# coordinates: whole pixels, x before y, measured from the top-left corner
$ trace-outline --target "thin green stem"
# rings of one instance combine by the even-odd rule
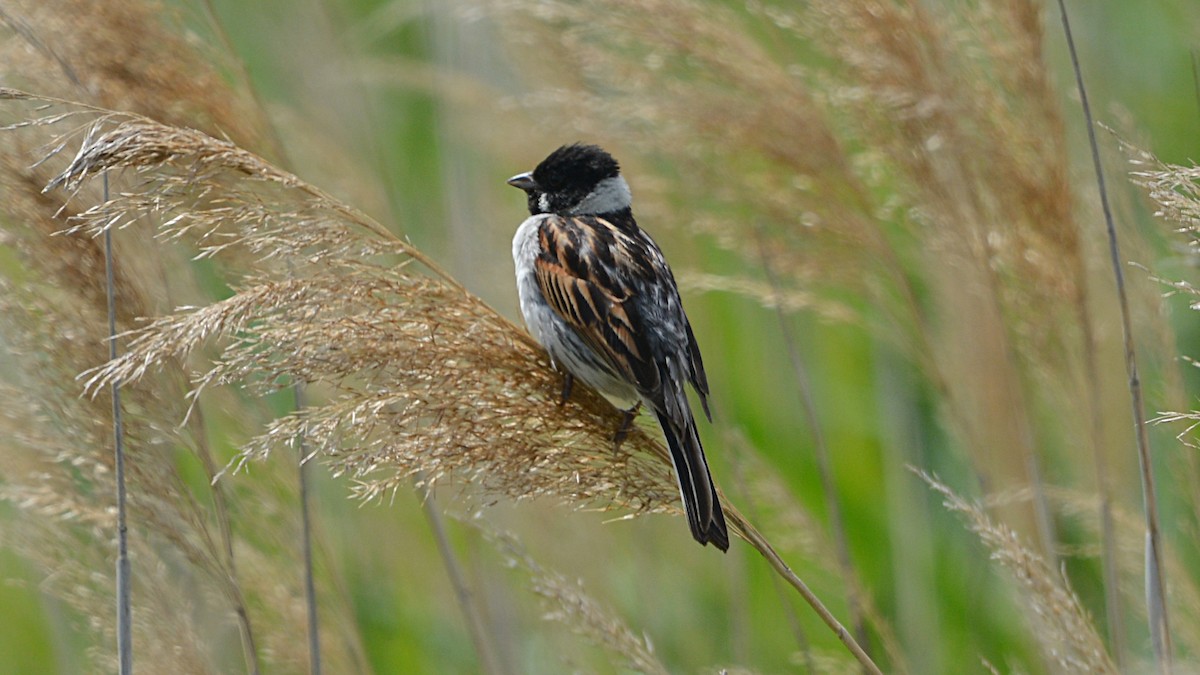
[[[119,675],[132,675],[133,660],[132,641],[131,590],[131,569],[128,552],[128,532],[126,516],[126,488],[123,422],[119,388],[116,382],[110,384],[115,460],[118,554],[116,568],[117,621]],[[115,361],[118,355],[116,336],[115,264],[111,228],[104,228],[104,241],[109,353],[110,361]],[[109,198],[109,182],[107,172],[103,176],[103,196],[106,204]]]
[[[1170,673],[1172,669],[1172,653],[1169,620],[1165,589],[1166,584],[1157,500],[1141,384],[1137,365],[1134,338],[1117,234],[1107,191],[1093,117],[1064,0],[1058,0],[1062,23],[1081,101],[1107,233],[1111,265],[1113,269],[1120,310],[1125,351],[1125,359],[1136,437],[1146,525],[1146,591],[1149,628],[1160,672]]]

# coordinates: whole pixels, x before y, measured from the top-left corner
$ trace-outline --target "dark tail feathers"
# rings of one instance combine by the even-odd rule
[[[682,428],[671,421],[665,413],[656,410],[656,415],[665,435],[671,454],[692,536],[702,544],[711,543],[722,551],[727,551],[729,544],[728,532],[721,507],[692,417],[688,412],[686,423]]]

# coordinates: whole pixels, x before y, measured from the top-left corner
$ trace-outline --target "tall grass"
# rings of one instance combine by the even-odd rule
[[[314,604],[305,601],[296,453],[318,472],[311,530],[322,665],[330,672],[414,670],[516,672],[700,669],[925,672],[1145,672],[1149,666],[1138,489],[1111,283],[1064,77],[1064,43],[1035,3],[1001,0],[950,7],[882,0],[771,2],[487,0],[418,8],[399,2],[294,11],[304,21],[304,82],[249,81],[299,53],[221,6],[166,12],[157,3],[52,2],[5,4],[0,189],[3,364],[0,543],[30,563],[50,606],[67,618],[44,631],[113,670],[111,385],[120,385],[126,413],[135,644],[137,667],[175,672],[301,671],[316,665],[303,639]],[[541,351],[514,323],[507,240],[523,213],[501,182],[559,142],[600,141],[624,162],[641,220],[671,257],[713,375],[717,423],[704,440],[729,503],[747,505],[755,526],[731,508],[731,523],[771,564],[737,546],[724,558],[686,540],[678,514],[671,468],[652,428],[640,428],[616,451],[609,440],[620,413],[588,390],[557,406],[558,380]],[[1196,465],[1187,446],[1161,444],[1165,563],[1177,668],[1192,668],[1200,643],[1194,545]],[[1156,287],[1133,272],[1128,287],[1150,405],[1164,410],[1178,356]],[[1138,155],[1139,176],[1166,220],[1194,230],[1194,171]],[[119,356],[106,357],[103,235],[114,237]],[[1154,239],[1123,223],[1127,255],[1155,268]],[[417,504],[466,514],[431,533]],[[824,480],[813,457],[819,437],[829,449]],[[782,367],[791,358],[807,365],[807,384]],[[305,406],[285,401],[295,382],[305,386]],[[811,386],[807,414],[789,392]],[[382,507],[345,510],[346,497]],[[920,481],[904,465],[945,479]],[[1195,422],[1183,409],[1163,419]]]

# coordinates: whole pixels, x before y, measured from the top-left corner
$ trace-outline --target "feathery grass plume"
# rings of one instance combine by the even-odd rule
[[[223,672],[234,667],[238,626],[244,631],[265,624],[267,629],[254,628],[264,663],[303,668],[303,654],[294,640],[293,626],[303,626],[303,614],[294,622],[283,621],[290,607],[303,608],[279,557],[262,554],[282,549],[273,535],[252,535],[228,521],[230,514],[214,510],[220,499],[205,480],[197,487],[184,477],[199,468],[209,478],[217,471],[199,411],[184,428],[176,428],[187,407],[178,364],[166,363],[160,372],[125,389],[130,460],[130,501],[133,538],[136,647],[140,666],[183,672]],[[74,304],[88,294],[70,294],[22,269],[20,285],[4,283],[3,362],[21,388],[3,388],[4,409],[11,413],[2,447],[6,465],[0,497],[30,517],[3,523],[22,554],[55,579],[45,586],[88,620],[88,631],[107,636],[93,644],[111,644],[112,570],[112,458],[107,413],[108,395],[80,399],[76,373],[105,359],[102,340],[93,337],[96,325],[103,325],[102,307]],[[286,499],[287,490],[269,482],[274,470],[263,469],[258,476],[259,489],[240,487],[237,501],[256,504],[257,516],[272,512],[271,499]],[[335,663],[346,663],[343,647],[333,644],[328,650]],[[275,516],[277,536],[287,537],[287,517]],[[236,577],[231,566],[235,545],[239,563]],[[75,561],[62,570],[64,556]]]
[[[946,402],[956,428],[984,480],[995,486],[1040,482],[1048,429],[1035,429],[1035,410],[1064,407],[1064,419],[1091,419],[1082,374],[1095,366],[1077,355],[1091,353],[1082,242],[1073,213],[1063,127],[1041,54],[1042,31],[1037,6],[1021,1],[983,3],[936,14],[919,5],[866,1],[850,3],[819,3],[829,31],[813,35],[848,68],[845,85],[862,88],[845,109],[860,126],[866,144],[881,150],[911,214],[928,261],[926,276],[936,313],[953,318],[936,328],[936,359],[948,385]],[[1021,528],[1037,532],[1044,555],[1055,555],[1054,520],[1044,496],[1037,497],[1032,513],[1010,515],[1031,524]],[[1063,430],[1061,438],[1088,437],[1087,427]],[[1010,461],[1015,448],[1022,461]]]
[[[1114,557],[1120,582],[1118,590],[1134,610],[1134,619],[1145,622],[1147,613],[1142,589],[1145,570],[1144,518],[1137,510],[1118,505],[1110,512],[1117,537],[1114,543]],[[1171,580],[1170,597],[1172,616],[1179,619],[1173,623],[1172,640],[1181,646],[1182,654],[1196,654],[1200,645],[1200,590],[1191,565],[1184,553],[1169,545],[1164,548],[1165,574]],[[1049,496],[1066,523],[1081,526],[1090,536],[1098,535],[1102,526],[1098,507],[1098,495],[1069,488],[1055,487],[1048,490]],[[989,495],[982,503],[987,508],[1015,501],[1030,501],[1030,491],[1026,489],[1000,494]],[[1096,558],[1104,553],[1095,546],[1084,545],[1063,550],[1064,558]],[[1179,659],[1172,664],[1177,672],[1192,672],[1198,669],[1194,659]],[[1136,672],[1150,672],[1156,670],[1155,665],[1143,660],[1130,662],[1126,668],[1137,668]],[[1164,414],[1156,423],[1171,423],[1185,421],[1173,414]],[[1179,439],[1186,444],[1190,442],[1186,437],[1194,433],[1190,423]]]
[[[72,515],[89,508],[105,513],[111,482],[111,444],[107,395],[79,402],[75,375],[106,360],[102,338],[104,321],[103,254],[95,238],[60,233],[78,205],[101,202],[97,190],[78,191],[69,205],[44,190],[58,169],[52,156],[67,136],[85,133],[85,119],[108,114],[81,104],[53,119],[40,119],[47,103],[4,92],[6,119],[2,166],[4,242],[21,263],[4,268],[14,290],[6,295],[10,361],[28,392],[36,391],[43,407],[24,424],[41,426],[40,436],[72,438],[67,451],[46,458],[52,445],[24,443],[15,435],[5,455],[26,456],[43,470],[31,475],[5,474],[8,499],[21,508],[34,508],[29,490],[73,504],[59,519],[25,519],[9,524],[20,541],[37,542],[21,549],[34,560],[92,548],[97,561],[110,544],[95,531],[75,529]],[[178,362],[164,363],[160,376],[143,381],[126,393],[131,450],[134,532],[153,541],[136,545],[135,573],[148,577],[134,582],[135,602],[147,600],[135,618],[140,662],[175,670],[204,659],[159,659],[172,651],[154,647],[194,639],[216,671],[231,666],[212,654],[239,652],[222,646],[240,631],[247,662],[284,663],[296,649],[291,630],[276,621],[280,637],[263,641],[271,653],[263,658],[254,650],[249,605],[259,593],[276,597],[275,608],[292,595],[279,571],[241,570],[263,583],[247,594],[235,571],[234,533],[224,486],[193,486],[183,476],[198,459],[203,473],[214,477],[220,464],[208,442],[200,415],[182,429],[175,428],[184,413],[184,379]],[[81,6],[79,12],[54,12],[67,2],[7,7],[0,18],[7,27],[19,26],[16,36],[4,35],[0,48],[12,56],[4,65],[21,71],[13,78],[44,77],[46,89],[80,95],[85,84],[124,106],[143,107],[167,118],[227,126],[229,132],[250,140],[255,135],[247,117],[235,108],[236,94],[224,88],[210,67],[187,62],[194,53],[178,40],[171,42],[158,14],[139,3]],[[202,296],[186,275],[166,273],[172,262],[185,269],[178,247],[157,246],[143,223],[128,223],[129,231],[117,241],[118,326],[132,328],[135,317],[159,314],[177,300]],[[110,630],[112,582],[95,573],[70,576],[78,585],[54,586],[81,615],[92,617],[89,629],[99,634]],[[143,52],[167,46],[148,58],[123,52],[122,61],[99,64],[82,53],[64,57],[72,47],[87,45],[108,55],[104,40],[129,46],[128,34],[137,34]],[[178,622],[154,617],[187,606],[196,587],[209,597],[196,608],[199,619],[185,636]],[[346,662],[341,645],[331,648],[336,662]],[[66,39],[71,30],[87,33],[80,41]],[[264,536],[252,546],[279,547]],[[75,602],[79,597],[96,599],[91,606]],[[96,609],[107,596],[106,612]]]
[[[848,68],[843,86],[859,85],[858,97],[844,99],[842,110],[852,113],[872,147],[883,149],[893,177],[902,180],[911,208],[920,208],[920,219],[933,226],[919,235],[943,253],[981,259],[1001,273],[998,301],[1006,305],[1053,306],[1075,301],[1081,277],[1080,237],[1072,213],[1063,127],[1041,54],[1042,32],[1038,5],[1021,0],[984,3],[933,16],[920,6],[867,0],[845,3],[818,3],[812,36],[824,50]],[[1016,325],[1015,335],[1030,340],[1057,336],[1052,332]],[[1008,320],[1035,318],[1024,312]]]
[[[50,171],[24,152],[30,139],[9,133],[3,135],[5,149],[0,182],[4,186],[3,215],[6,247],[16,257],[5,266],[4,321],[6,369],[22,389],[6,389],[5,407],[30,413],[14,419],[19,432],[6,437],[5,497],[11,504],[42,516],[5,523],[31,560],[60,558],[64,551],[98,560],[109,546],[105,530],[94,526],[103,521],[112,532],[108,500],[112,492],[112,459],[108,396],[92,401],[79,401],[75,374],[104,360],[105,302],[103,280],[103,254],[94,239],[53,236],[63,225],[54,216],[63,205],[41,192]],[[132,482],[147,488],[131,506],[153,534],[153,546],[139,545],[141,552],[161,548],[173,558],[190,561],[202,575],[207,570],[218,589],[230,591],[213,536],[198,505],[191,501],[175,466],[174,451],[180,444],[179,434],[152,414],[129,425],[130,442],[150,458],[132,471]],[[117,289],[125,303],[120,319],[128,326],[134,314],[155,312],[164,290],[160,283],[145,283],[161,274],[143,274],[155,267],[154,263],[126,267],[117,276]],[[82,573],[61,576],[60,594],[83,616],[111,618],[111,583],[102,576]],[[187,602],[178,592],[181,580],[194,574],[191,570],[168,580],[161,572],[177,566],[154,566],[155,556],[145,555],[144,562],[148,604],[161,610],[167,603],[157,602],[159,596]],[[166,391],[183,392],[169,374],[130,392],[128,404],[141,410],[169,412],[170,407],[158,400]],[[191,636],[174,637],[161,631],[180,628],[178,623],[156,622],[140,617],[137,630],[148,655],[169,655],[169,649],[155,649],[177,638],[181,645]],[[132,241],[118,249],[132,260],[159,261],[163,259],[146,255],[145,242]],[[100,634],[112,629],[102,621],[92,621],[87,630]],[[109,599],[104,613],[81,600],[100,600]],[[17,469],[22,466],[35,467],[28,473]],[[112,569],[111,563],[94,569]]]
[[[6,461],[0,497],[28,516],[1,525],[20,552],[54,580],[46,586],[86,619],[83,629],[111,645],[113,589],[108,570],[112,570],[112,458],[105,395],[96,400],[78,398],[74,376],[84,359],[104,360],[101,340],[89,338],[103,322],[103,314],[74,304],[48,287],[26,279],[21,286],[4,284],[3,364],[16,385],[3,388],[6,433],[1,447]],[[139,488],[129,503],[137,521],[135,596],[145,611],[135,617],[135,632],[146,664],[184,668],[179,672],[217,672],[214,648],[233,636],[229,593],[234,592],[211,525],[182,482],[175,463],[181,440],[171,426],[145,416],[129,422],[130,453],[140,461],[130,469],[131,484]],[[131,408],[139,410],[171,410],[154,399],[173,389],[169,376],[133,389],[128,394]],[[197,585],[210,588],[212,598],[194,598],[182,590]],[[216,630],[210,643],[198,639],[203,633],[198,624],[207,622]],[[177,608],[196,604],[194,612],[179,612]],[[184,391],[174,387],[176,399]]]
[[[301,435],[312,443],[313,452],[332,454],[337,469],[354,475],[365,498],[397,489],[421,469],[430,485],[456,472],[512,497],[551,495],[573,502],[616,502],[640,511],[673,508],[675,490],[668,467],[645,457],[649,439],[641,433],[615,454],[606,438],[618,414],[595,395],[563,407],[552,405],[557,380],[529,339],[485,305],[436,272],[434,265],[406,244],[387,237],[379,224],[226,141],[132,117],[105,119],[56,182],[73,191],[101,171],[130,170],[135,178],[116,199],[77,215],[75,230],[90,233],[151,217],[161,222],[160,238],[191,238],[204,256],[216,256],[234,245],[254,253],[259,264],[231,298],[162,316],[128,333],[127,353],[89,375],[89,391],[113,382],[131,383],[171,359],[183,357],[207,341],[225,338],[223,353],[211,369],[193,378],[196,387],[246,382],[257,394],[277,389],[288,379],[328,387],[331,400],[277,421],[246,447],[244,457],[259,457]]]
[[[6,85],[34,89],[44,95],[83,101],[109,109],[136,112],[169,124],[197,127],[253,148],[264,135],[262,117],[247,94],[228,85],[220,69],[232,69],[218,50],[210,49],[194,32],[183,28],[183,10],[156,0],[134,0],[118,3],[99,3],[86,0],[13,0],[0,11],[0,23],[15,34],[0,41],[0,55]]]
[[[62,499],[77,499],[79,507],[107,508],[106,461],[95,456],[111,447],[97,427],[106,418],[107,395],[87,405],[73,400],[79,389],[73,376],[103,361],[103,254],[95,239],[59,234],[77,205],[100,201],[96,190],[76,195],[71,206],[43,190],[59,167],[39,161],[56,138],[28,124],[41,115],[7,99],[5,117],[16,108],[21,132],[3,134],[4,240],[25,266],[3,270],[21,291],[7,297],[25,311],[7,327],[24,346],[17,360],[28,390],[42,392],[46,410],[26,421],[46,426],[45,435],[68,435],[75,441],[34,482],[39,486],[60,472]],[[152,0],[108,4],[67,0],[15,1],[0,10],[0,68],[9,84],[20,83],[48,94],[145,114],[170,122],[208,129],[251,145],[261,136],[261,118],[242,92],[226,85],[219,69],[220,58],[190,31],[181,30],[182,12]],[[126,407],[134,414],[130,431],[150,438],[133,438],[135,496],[132,535],[153,537],[154,545],[138,544],[135,571],[149,576],[135,582],[135,594],[170,569],[175,575],[168,587],[175,603],[148,602],[134,614],[141,633],[155,633],[138,639],[139,664],[164,663],[172,670],[186,669],[187,660],[154,658],[156,644],[183,643],[194,638],[208,649],[224,649],[227,616],[234,616],[242,634],[247,669],[260,657],[254,651],[247,600],[235,566],[235,548],[263,547],[266,537],[251,544],[232,525],[226,486],[197,484],[183,476],[198,470],[211,478],[225,459],[217,459],[199,411],[184,428],[176,429],[184,390],[179,363],[165,364],[163,376],[139,383]],[[204,296],[187,275],[178,247],[153,246],[150,234],[137,224],[116,242],[119,326],[129,328],[137,316],[155,315],[174,304]],[[172,620],[156,620],[156,614],[176,617],[189,598],[180,594],[190,587],[208,596],[198,616],[221,616],[217,624],[184,631]],[[25,547],[27,554],[45,556],[109,545],[91,532],[66,546]],[[112,594],[108,580],[96,574],[76,576],[90,586],[63,590],[67,596]],[[257,576],[263,592],[281,597],[284,575],[252,569],[248,576]],[[28,520],[12,524],[23,530],[70,530],[71,522]],[[295,643],[289,639],[276,641],[266,663],[285,661]],[[98,630],[111,613],[111,602],[102,613],[94,607],[79,608]],[[46,446],[18,442],[9,455],[44,455]],[[78,479],[76,466],[94,467],[99,482]],[[29,489],[7,472],[5,478],[13,490]],[[216,669],[225,670],[232,664],[216,659]],[[250,500],[266,504],[264,490]],[[50,340],[29,340],[42,331]],[[243,418],[254,408],[242,405]]]
[[[968,502],[935,477],[922,471],[915,471],[934,491],[941,495],[946,508],[965,517],[969,529],[976,534],[991,553],[991,557],[1006,570],[1019,589],[1019,595],[1032,633],[1041,646],[1045,660],[1061,673],[1118,673],[1118,669],[1112,662],[1102,640],[1091,619],[1066,581],[1047,565],[1045,559],[1026,546],[1012,529],[989,518],[982,506]]]
[[[1200,167],[1168,164],[1146,151],[1124,142],[1122,146],[1129,156],[1129,160],[1133,168],[1131,175],[1133,182],[1143,188],[1157,207],[1156,217],[1179,226],[1174,232],[1185,237],[1189,249],[1195,248],[1200,240]]]
[[[96,269],[96,239],[50,233],[55,223],[52,207],[16,214],[22,204],[40,202],[41,192],[6,191],[6,227],[24,265],[4,269],[14,282],[3,284],[5,369],[21,389],[4,389],[5,410],[29,411],[12,420],[17,432],[5,437],[4,499],[31,517],[4,523],[23,554],[57,579],[47,587],[88,620],[88,631],[99,637],[112,629],[111,542],[112,457],[107,394],[80,400],[76,374],[107,359],[101,336],[104,317],[101,277],[87,273]],[[235,624],[250,639],[249,598],[287,595],[276,560],[256,568],[243,564],[240,573],[260,581],[249,594],[234,573],[229,514],[216,508],[224,498],[204,481],[199,488],[183,477],[200,463],[205,474],[214,475],[217,467],[198,413],[184,428],[176,428],[185,411],[185,386],[178,363],[165,363],[159,373],[126,389],[131,519],[134,534],[135,626],[139,665],[182,672],[222,672],[234,665],[217,653],[237,654]],[[126,312],[153,310],[136,299],[153,297],[165,274],[129,274],[131,264],[118,277]],[[175,256],[165,247],[146,248],[153,239],[131,227],[117,254],[164,264]],[[283,662],[294,649],[289,629],[277,622],[280,640],[262,640],[272,651],[265,663]],[[79,573],[57,572],[64,555],[79,560]],[[188,641],[195,641],[196,658],[183,659]],[[277,544],[264,536],[258,541],[277,550]],[[194,622],[186,632],[181,623],[190,616]],[[185,669],[188,663],[213,665]],[[286,606],[280,597],[270,606]],[[195,612],[179,612],[191,604]]]

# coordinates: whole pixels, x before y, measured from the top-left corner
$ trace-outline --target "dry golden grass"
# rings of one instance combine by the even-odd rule
[[[368,217],[228,142],[139,118],[115,119],[105,113],[83,148],[52,183],[76,192],[92,177],[125,171],[118,196],[74,216],[71,232],[94,236],[105,228],[146,221],[162,222],[158,235],[167,240],[186,240],[206,257],[232,250],[249,252],[254,261],[231,298],[159,317],[128,333],[125,353],[87,376],[88,391],[134,382],[159,365],[181,359],[210,340],[223,343],[214,367],[191,380],[195,393],[214,385],[247,384],[259,395],[300,383],[327,387],[331,399],[278,421],[245,448],[245,457],[258,457],[303,437],[314,452],[334,457],[336,470],[353,475],[364,498],[406,487],[419,471],[430,484],[454,475],[511,497],[553,496],[573,503],[618,503],[640,511],[673,508],[675,488],[666,465],[646,458],[649,438],[640,433],[616,452],[607,438],[620,415],[594,395],[557,407],[556,376],[529,338]]]
[[[261,134],[240,93],[226,86],[213,61],[179,30],[174,15],[156,3],[49,2],[7,3],[0,16],[7,30],[1,42],[6,83],[34,83],[41,92],[82,100],[51,129],[33,124],[47,108],[5,96],[2,165],[4,244],[15,255],[5,264],[5,363],[11,385],[4,388],[5,425],[3,490],[6,501],[30,516],[5,523],[5,538],[50,575],[46,588],[88,621],[79,627],[90,639],[98,669],[116,669],[115,658],[106,647],[114,641],[113,453],[108,394],[82,399],[76,375],[106,361],[103,241],[65,230],[72,217],[103,199],[100,187],[77,190],[69,203],[46,186],[65,164],[41,160],[62,150],[54,143],[79,139],[92,119],[109,115],[90,105],[103,105],[209,129],[251,143]],[[187,472],[214,477],[223,462],[208,440],[203,406],[181,427],[187,407],[186,367],[172,360],[161,363],[157,373],[123,390],[133,533],[135,641],[139,667],[177,672],[225,672],[231,667],[306,663],[306,650],[292,637],[303,630],[303,603],[297,576],[280,572],[279,549],[295,540],[295,518],[282,517],[272,535],[249,538],[230,513],[230,493],[286,496],[265,469],[258,487],[195,486]],[[117,319],[120,330],[134,328],[138,317],[155,315],[204,296],[188,274],[177,274],[192,252],[156,241],[149,222],[127,222],[116,242]],[[330,643],[327,657],[330,664],[349,663],[342,643]],[[242,422],[254,418],[254,406],[243,406]],[[328,614],[342,613],[344,606],[331,601]],[[275,616],[257,615],[261,607],[271,607]]]
[[[3,41],[0,49],[8,86],[35,88],[40,94],[84,101],[108,109],[139,113],[164,123],[197,128],[250,147],[262,144],[265,134],[261,113],[246,93],[230,86],[220,70],[231,69],[230,56],[210,47],[183,28],[181,10],[153,0],[114,4],[75,0],[18,0],[7,3],[0,14],[0,22],[16,34]]]

